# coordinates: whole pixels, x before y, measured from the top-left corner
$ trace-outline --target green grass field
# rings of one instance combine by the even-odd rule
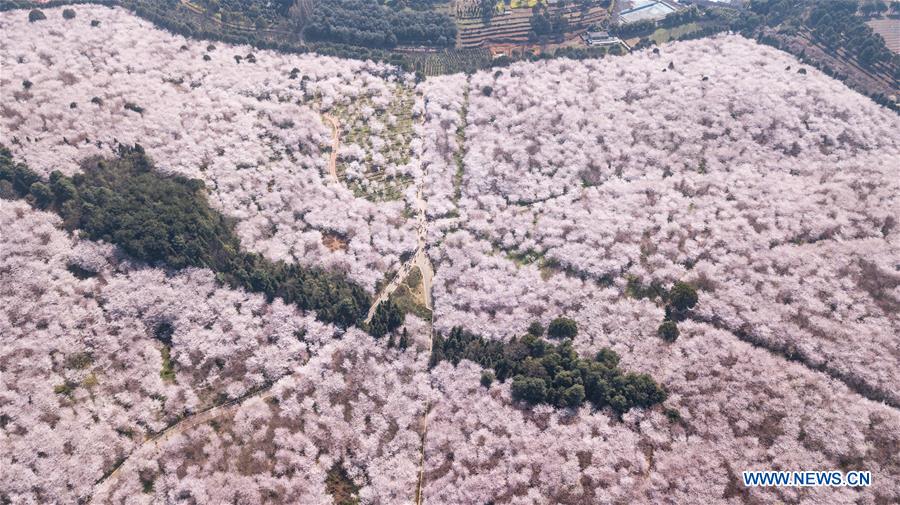
[[[398,305],[403,312],[413,314],[423,319],[428,320],[431,316],[431,310],[427,308],[425,300],[426,295],[421,284],[422,274],[418,267],[414,267],[405,281],[390,296],[391,301]]]
[[[540,0],[511,0],[507,6],[505,0],[500,0],[497,4],[498,8],[531,8],[535,6]]]
[[[649,38],[659,44],[661,44],[677,38],[683,35],[699,30],[701,27],[698,23],[693,22],[686,24],[677,26],[670,28],[661,28],[656,30]]]

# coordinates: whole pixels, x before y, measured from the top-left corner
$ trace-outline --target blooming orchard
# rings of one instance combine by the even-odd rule
[[[47,19],[29,23],[26,11],[2,12],[0,133],[15,157],[41,174],[78,172],[83,159],[109,155],[117,143],[140,143],[162,171],[203,179],[213,206],[234,220],[243,247],[276,259],[341,270],[371,291],[417,249],[417,216],[434,270],[432,319],[407,315],[402,331],[413,345],[400,350],[355,328],[341,330],[276,299],[223,286],[208,269],[165,270],[141,264],[111,245],[65,232],[58,217],[19,200],[0,200],[0,502],[193,503],[333,503],[336,467],[362,503],[458,504],[705,503],[891,503],[900,501],[900,354],[900,134],[900,119],[821,73],[780,52],[733,35],[670,44],[618,58],[532,62],[418,82],[388,65],[308,55],[287,55],[169,35],[121,9],[77,5],[77,17],[64,20],[61,9],[46,9]],[[609,347],[621,356],[621,369],[650,374],[669,393],[663,404],[618,415],[611,408],[534,406],[513,400],[510,381],[494,381],[472,362],[428,364],[432,333],[460,327],[489,339],[509,339],[561,316],[578,322],[573,347],[584,357]],[[739,473],[748,469],[871,470],[874,482],[867,488],[744,488]],[[679,279],[696,287],[700,301],[679,323],[677,340],[658,337],[667,291]]]
[[[798,62],[786,54],[734,36],[669,45],[614,60],[575,62],[563,59],[476,73],[469,82],[465,155],[459,226],[467,235],[450,234],[434,257],[450,259],[451,271],[438,268],[436,297],[446,293],[447,307],[461,306],[443,326],[453,326],[469,308],[491,314],[508,335],[523,331],[530,318],[527,298],[542,297],[530,310],[539,310],[548,295],[563,299],[560,311],[577,302],[569,286],[539,287],[534,274],[517,275],[503,255],[531,256],[578,277],[623,288],[628,276],[645,285],[669,285],[680,278],[696,282],[702,292],[701,313],[734,331],[748,331],[754,338],[803,356],[833,372],[848,376],[900,404],[896,347],[900,345],[899,290],[893,260],[897,257],[900,207],[900,118],[813,69],[798,75]]]
[[[455,211],[456,176],[461,167],[456,163],[462,154],[461,140],[456,132],[463,126],[462,108],[465,100],[464,94],[466,83],[466,76],[457,74],[429,79],[417,86],[425,98],[418,104],[418,112],[424,116],[423,124],[417,128],[418,139],[414,148],[425,190],[428,217],[440,217]]]
[[[59,229],[56,215],[31,210],[25,203],[0,200],[3,246],[0,251],[3,276],[2,307],[3,389],[5,422],[2,457],[4,469],[0,489],[15,502],[33,495],[35,489],[66,502],[89,494],[91,485],[119,458],[127,454],[148,435],[159,431],[178,419],[224,399],[235,398],[287,374],[325,342],[331,341],[336,330],[279,302],[265,303],[263,297],[219,287],[209,271],[192,269],[175,274],[134,264],[108,246],[75,240]],[[169,339],[174,376],[169,380],[161,376],[164,343],[156,336],[163,322],[174,330]],[[75,272],[91,272],[89,276],[75,276]]]
[[[237,230],[245,246],[274,259],[320,265],[343,271],[369,289],[398,263],[400,255],[415,248],[414,225],[403,216],[403,201],[376,203],[357,197],[342,185],[329,183],[327,150],[331,148],[331,130],[320,114],[365,98],[378,104],[389,102],[397,86],[404,86],[405,77],[386,65],[314,56],[297,56],[191,40],[164,32],[120,9],[91,8],[70,21],[54,15],[44,22],[30,23],[18,12],[4,13],[2,47],[4,102],[0,116],[5,143],[33,169],[44,174],[56,169],[68,174],[78,171],[78,162],[90,156],[109,155],[116,143],[140,143],[163,170],[205,180],[214,206],[238,221]],[[346,246],[328,248],[322,238],[330,234],[340,236]],[[92,18],[100,21],[100,26],[91,26]]]
[[[105,496],[96,498],[116,502],[140,494],[144,482],[153,481],[154,498],[159,501],[192,499],[200,503],[261,503],[265,499],[277,503],[333,503],[323,484],[328,470],[338,462],[347,469],[350,477],[361,486],[359,497],[367,503],[409,503],[417,481],[423,409],[431,393],[421,355],[389,350],[356,329],[341,340],[332,340],[294,374],[277,382],[268,398],[253,398],[242,403],[237,410],[208,424],[177,433],[160,447],[149,446],[138,452],[128,471]]]

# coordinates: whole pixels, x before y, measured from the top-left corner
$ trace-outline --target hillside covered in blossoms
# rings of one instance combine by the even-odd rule
[[[476,72],[421,78],[385,63],[271,51],[173,35],[119,7],[43,8],[44,20],[14,9],[0,16],[0,504],[556,504],[694,503],[889,504],[900,498],[900,116],[781,51],[732,34],[668,44],[615,57],[520,62]],[[871,471],[872,484],[864,487],[747,487],[740,478],[743,470]]]

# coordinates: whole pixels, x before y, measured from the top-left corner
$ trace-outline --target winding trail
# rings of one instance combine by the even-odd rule
[[[130,467],[136,456],[140,454],[146,457],[153,454],[164,444],[174,437],[182,434],[186,431],[225,415],[232,414],[238,410],[245,401],[255,398],[267,399],[273,395],[272,387],[285,377],[294,374],[290,373],[282,376],[272,382],[232,400],[189,415],[145,440],[122,460],[108,473],[95,482],[90,498],[88,503],[95,503],[97,497],[107,498],[110,488],[119,474]]]
[[[385,286],[374,300],[367,314],[365,322],[370,322],[378,305],[389,299],[390,295],[406,280],[413,267],[418,267],[421,271],[424,290],[426,294],[426,308],[432,309],[431,291],[433,275],[433,269],[425,251],[427,240],[427,227],[426,204],[422,194],[422,182],[417,185],[415,198],[417,245],[415,255],[401,266],[397,273],[389,283]],[[328,168],[332,182],[339,183],[336,167],[338,152],[340,145],[340,124],[337,118],[327,113],[323,113],[322,117],[331,123],[332,131],[332,143]]]
[[[336,165],[339,147],[340,147],[340,125],[338,120],[332,115],[326,113],[322,116],[328,121],[329,121],[332,127],[332,142],[329,163],[329,171],[332,182],[339,183],[338,176],[336,170]]]

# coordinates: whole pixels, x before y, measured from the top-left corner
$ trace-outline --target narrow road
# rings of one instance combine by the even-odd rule
[[[339,147],[340,147],[340,136],[339,121],[333,116],[329,114],[323,114],[323,117],[331,123],[332,129],[332,141],[329,165],[329,170],[332,182],[339,183],[339,181],[336,170],[336,165]]]
[[[425,175],[424,172],[417,186],[416,197],[417,225],[417,252],[408,264],[418,266],[422,274],[422,284],[425,291],[427,308],[432,311],[429,323],[429,340],[427,352],[430,359],[433,348],[433,306],[432,289],[434,273],[433,266],[426,253],[428,227],[427,212],[427,205],[423,197]],[[414,505],[422,505],[424,501],[425,471],[426,463],[426,444],[429,416],[433,404],[429,401],[423,414],[422,423],[421,449],[419,465],[420,466],[414,498]],[[396,285],[391,290],[396,289]]]
[[[422,194],[422,187],[418,186],[416,193],[416,218],[417,248],[413,257],[403,264],[393,278],[381,291],[372,303],[365,321],[370,322],[379,304],[389,299],[390,295],[405,281],[413,267],[419,267],[422,274],[422,282],[426,297],[426,307],[432,310],[432,301],[431,294],[433,274],[433,269],[426,252],[427,234],[426,204]]]

